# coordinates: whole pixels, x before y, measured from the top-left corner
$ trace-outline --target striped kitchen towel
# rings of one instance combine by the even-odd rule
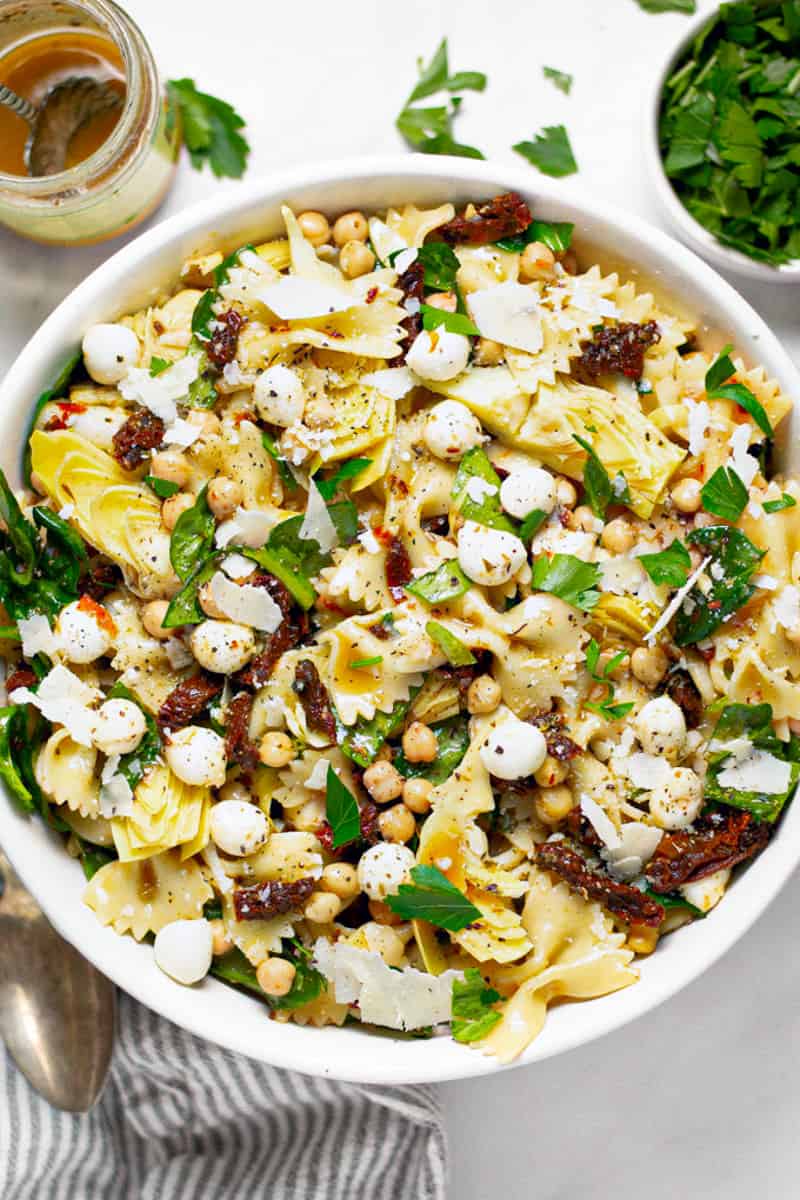
[[[426,1086],[384,1087],[337,1083],[264,1066],[201,1041],[121,994],[117,1038],[110,1076],[100,1101],[87,1116],[56,1112],[34,1092],[0,1046],[0,1199],[5,1200],[267,1200],[445,1200],[446,1145],[436,1090]]]

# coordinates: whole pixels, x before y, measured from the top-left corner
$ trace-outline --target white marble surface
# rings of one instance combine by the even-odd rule
[[[127,0],[126,6],[144,28],[166,76],[193,75],[200,85],[231,100],[248,119],[253,147],[250,174],[316,158],[400,150],[392,121],[413,81],[415,56],[430,54],[443,33],[449,34],[454,69],[485,69],[491,82],[484,96],[468,96],[457,134],[499,160],[514,160],[510,145],[547,123],[566,122],[582,170],[563,185],[578,196],[585,190],[658,220],[640,162],[641,99],[652,71],[685,26],[681,15],[647,16],[630,0],[406,0],[401,6],[357,0],[280,4],[259,0]],[[705,1198],[789,1200],[800,1192],[800,1141],[797,1137],[800,959],[796,949],[800,880],[795,878],[765,916],[731,953],[683,994],[623,1031],[555,1060],[481,1081],[447,1085],[444,1090],[452,1151],[452,1197],[465,1200],[502,1196],[508,1200],[573,1200]],[[71,251],[34,247],[0,231],[4,300],[0,330],[0,364],[7,364],[57,301],[108,253],[108,247]],[[800,358],[797,290],[744,284],[740,287]],[[237,187],[193,172],[184,164],[163,216],[216,189]],[[572,95],[565,98],[540,76],[542,64],[575,73]]]

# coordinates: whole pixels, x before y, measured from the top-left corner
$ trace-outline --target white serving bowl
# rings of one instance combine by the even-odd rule
[[[110,319],[144,305],[176,280],[180,264],[189,253],[222,242],[227,248],[280,231],[280,202],[335,213],[355,208],[371,210],[409,201],[424,206],[486,198],[507,190],[519,190],[541,218],[576,222],[576,242],[605,249],[605,259],[624,260],[638,268],[640,286],[651,283],[683,300],[697,315],[701,326],[734,343],[747,360],[763,363],[789,394],[800,394],[800,378],[775,336],[736,291],[686,248],[631,214],[591,201],[580,203],[560,197],[558,185],[527,170],[470,160],[408,156],[345,161],[298,169],[243,184],[235,193],[198,205],[148,231],[108,260],[58,306],[27,345],[0,387],[0,408],[5,414],[2,463],[14,483],[19,481],[20,449],[34,399],[49,383],[90,323]],[[0,841],[16,870],[60,933],[126,992],[191,1032],[266,1063],[334,1078],[388,1084],[433,1081],[493,1073],[498,1063],[445,1037],[416,1041],[352,1027],[318,1029],[271,1022],[263,1005],[211,978],[191,989],[174,983],[156,967],[151,947],[102,927],[81,900],[84,884],[81,870],[39,819],[20,816],[4,787],[0,796]],[[716,912],[663,941],[654,955],[641,963],[641,982],[610,997],[555,1007],[549,1014],[544,1031],[519,1061],[529,1064],[589,1041],[641,1015],[692,981],[742,936],[776,894],[800,859],[800,803],[791,807],[773,844],[738,878]]]
[[[696,252],[717,267],[760,282],[787,283],[800,283],[800,259],[777,266],[759,261],[723,244],[686,210],[665,171],[659,144],[659,121],[664,85],[698,33],[715,15],[706,10],[686,25],[680,42],[670,48],[660,68],[654,73],[644,105],[643,149],[648,174],[656,197],[663,214],[673,232]]]

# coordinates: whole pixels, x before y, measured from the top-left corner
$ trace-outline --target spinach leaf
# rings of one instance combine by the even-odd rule
[[[432,605],[440,604],[457,598],[466,593],[471,586],[471,582],[464,574],[456,560],[448,560],[433,571],[418,577],[406,586],[405,590]]]
[[[518,535],[523,542],[528,544],[544,523],[548,515],[544,510],[538,509],[532,509],[523,520],[518,530]]]
[[[458,932],[482,917],[481,912],[459,888],[455,887],[436,866],[420,865],[411,869],[410,875],[412,882],[400,885],[397,893],[387,897],[386,902],[395,914],[406,920],[423,920],[451,932]]]
[[[332,831],[332,848],[336,849],[358,839],[361,833],[359,805],[355,797],[337,775],[329,762],[326,783],[326,817]]]
[[[759,549],[739,530],[731,526],[710,526],[691,531],[687,540],[698,547],[703,554],[712,558],[712,566],[717,565],[717,571],[710,573],[711,586],[707,593],[694,586],[675,617],[674,638],[678,646],[693,644],[709,636],[727,618],[747,603],[756,590],[750,581],[766,552]]]
[[[454,979],[452,990],[452,1033],[455,1040],[462,1043],[468,1043],[483,1039],[502,1018],[502,1013],[493,1007],[501,998],[500,994],[486,983],[477,968],[469,967],[464,970],[464,980]]]
[[[456,276],[460,265],[457,256],[451,247],[442,241],[424,245],[417,250],[417,260],[422,264],[424,272],[424,287],[430,291],[439,292],[451,292],[456,286]]]
[[[290,991],[283,997],[267,996],[267,1002],[272,1009],[289,1010],[297,1008],[314,1000],[327,988],[326,978],[311,965],[311,952],[296,939],[289,941],[284,939],[280,956],[289,960],[295,967],[295,977]]]
[[[451,492],[456,507],[464,519],[507,532],[516,533],[518,527],[503,511],[499,496],[501,480],[482,447],[474,447],[466,452],[461,459]],[[471,490],[478,490],[480,497],[477,501],[470,494]]]
[[[168,498],[180,491],[180,485],[174,482],[156,477],[151,475],[146,475],[142,481],[160,498],[164,499]]]
[[[259,549],[242,548],[242,553],[251,558],[281,581],[304,609],[311,609],[317,594],[310,577],[318,574],[331,560],[331,554],[321,552],[316,540],[300,538],[299,533],[304,519],[302,514],[297,514],[274,527],[265,546]],[[341,501],[327,505],[327,510],[335,527],[340,544],[347,545],[355,540],[358,530],[358,512],[351,501]]]
[[[670,894],[661,893],[649,888],[644,888],[645,894],[649,896],[658,903],[666,910],[675,909],[684,909],[689,911],[695,918],[702,919],[707,915],[704,911],[685,899],[680,893]]]
[[[688,550],[679,540],[674,539],[668,548],[663,551],[639,555],[639,560],[654,583],[677,588],[684,586],[687,580],[691,565],[691,558]]]
[[[118,856],[112,849],[93,845],[80,838],[81,846],[80,862],[86,878],[89,882],[101,868],[116,860]]]
[[[513,145],[513,149],[544,174],[553,177],[563,177],[576,173],[578,168],[566,129],[563,124],[545,127],[535,135],[533,141],[522,141]]]
[[[765,512],[769,514],[777,512],[796,506],[796,501],[790,494],[783,493],[782,497],[778,500],[764,502],[762,506]]]
[[[135,750],[121,756],[117,770],[126,780],[133,792],[150,767],[159,759],[162,749],[162,742],[159,728],[156,720],[134,692],[118,681],[108,693],[108,698],[129,700],[137,705],[145,717],[146,731],[139,745]]]
[[[555,554],[550,558],[544,555],[534,559],[532,585],[535,589],[553,594],[584,611],[591,611],[599,599],[600,568],[596,564],[587,563],[570,554]]]
[[[207,498],[208,484],[206,484],[197,496],[194,505],[180,515],[174,527],[170,541],[170,561],[175,572],[184,583],[207,558],[212,549],[216,524],[214,516],[208,504]]]
[[[432,762],[408,762],[401,748],[394,756],[393,763],[400,774],[406,778],[423,777],[436,786],[445,781],[460,764],[468,748],[470,739],[467,719],[460,715],[431,726],[437,740],[437,756]]]
[[[266,1002],[267,998],[257,981],[256,969],[238,948],[234,947],[224,955],[213,958],[209,973],[237,988],[255,993],[262,1000]]]
[[[9,559],[15,585],[25,587],[32,581],[37,552],[36,539],[34,529],[24,516],[3,472],[0,470],[0,517],[5,522],[8,550],[3,552]]]
[[[451,665],[457,667],[471,665],[478,661],[469,649],[459,638],[438,621],[432,620],[426,623],[426,631],[431,640],[438,645],[440,649],[446,656]]]
[[[495,244],[502,249],[512,252],[522,252],[526,245],[536,242],[541,242],[556,254],[565,252],[570,246],[574,227],[573,223],[565,222],[547,222],[534,219],[523,234],[516,235],[498,240]]]
[[[38,567],[40,574],[57,585],[65,597],[64,604],[78,595],[80,575],[88,564],[88,555],[83,540],[64,519],[50,509],[38,506],[33,509],[33,518],[36,526],[46,531],[47,538],[45,547],[40,551]]]
[[[52,401],[62,398],[66,393],[71,381],[83,359],[82,350],[79,349],[66,361],[50,387],[41,393],[37,399],[34,406],[24,440],[23,463],[23,478],[26,485],[31,487],[31,458],[30,439],[43,408]]]
[[[29,813],[36,810],[34,798],[19,770],[15,758],[12,739],[18,739],[24,732],[26,714],[24,705],[12,705],[0,709],[0,777],[5,783],[23,811]]]
[[[394,735],[402,727],[409,709],[419,688],[410,688],[410,698],[406,701],[397,701],[389,713],[377,712],[369,721],[361,720],[352,726],[345,726],[337,720],[337,738],[343,752],[361,767],[366,768],[374,761],[386,740]]]
[[[356,477],[372,464],[372,460],[367,458],[355,458],[342,463],[334,474],[326,479],[318,479],[314,480],[323,499],[327,502],[332,501],[337,492],[345,481]]]
[[[691,15],[696,12],[696,0],[635,0],[638,4],[645,12],[657,14],[667,12],[676,12]]]
[[[704,789],[706,801],[721,803],[751,812],[758,820],[774,823],[795,791],[800,773],[800,743],[794,734],[788,743],[780,741],[773,729],[773,711],[771,705],[765,703],[757,705],[733,704],[725,707],[720,715],[711,741]],[[780,793],[739,790],[721,785],[719,781],[720,773],[728,766],[731,755],[723,744],[742,738],[748,739],[756,751],[764,751],[782,762],[790,764],[789,781],[786,790]]]
[[[209,581],[217,569],[220,554],[212,554],[205,561],[201,562],[170,602],[162,624],[166,630],[186,625],[199,624],[207,618],[199,604],[198,593],[203,584]]]
[[[276,462],[283,486],[289,493],[297,490],[297,483],[291,471],[287,460],[281,452],[272,437],[266,431],[262,431],[262,443],[265,449],[272,459]]]

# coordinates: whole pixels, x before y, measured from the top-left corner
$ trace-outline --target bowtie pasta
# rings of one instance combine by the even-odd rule
[[[0,713],[0,772],[18,804],[59,832],[87,875],[86,904],[119,934],[153,941],[157,965],[185,987],[211,974],[256,996],[276,1019],[320,1026],[357,1020],[419,1035],[448,1028],[457,1040],[509,1062],[539,1034],[552,1000],[596,998],[637,982],[636,958],[654,952],[660,937],[705,914],[722,899],[734,868],[764,850],[800,775],[799,481],[770,471],[770,444],[791,403],[760,368],[700,346],[691,320],[632,283],[582,261],[569,225],[541,221],[513,194],[472,205],[327,216],[284,209],[285,237],[187,260],[173,291],[146,309],[86,330],[80,352],[36,406],[25,452],[25,487],[16,493],[0,478],[0,577],[8,701]]]

